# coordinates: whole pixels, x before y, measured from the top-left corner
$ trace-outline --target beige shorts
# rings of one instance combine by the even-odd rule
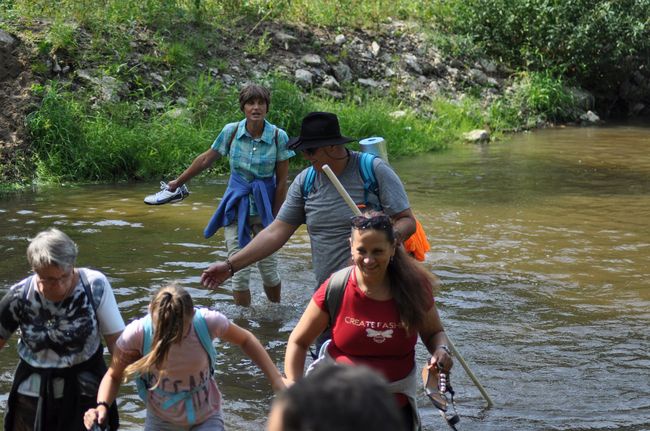
[[[275,253],[255,263],[261,275],[263,285],[267,287],[272,287],[280,284],[280,279],[277,267],[277,257]],[[224,227],[224,236],[229,257],[240,250],[238,238],[238,228],[236,222],[232,224]],[[249,290],[250,270],[251,266],[238,270],[232,278],[232,290],[237,291],[245,291]],[[257,235],[263,228],[260,217],[250,217],[251,227],[253,232],[253,236]]]

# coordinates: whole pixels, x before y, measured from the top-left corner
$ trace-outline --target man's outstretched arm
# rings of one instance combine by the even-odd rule
[[[289,239],[298,227],[281,221],[277,219],[255,236],[249,244],[226,261],[214,263],[204,270],[201,277],[201,282],[203,286],[214,289],[220,285],[237,271],[270,255],[281,248]]]

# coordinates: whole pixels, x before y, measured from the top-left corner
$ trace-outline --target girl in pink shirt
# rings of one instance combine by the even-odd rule
[[[217,338],[236,344],[255,362],[268,378],[275,392],[286,387],[283,378],[264,348],[252,333],[231,322],[221,313],[207,309],[195,309],[189,292],[178,286],[169,286],[161,289],[154,296],[149,307],[150,315],[130,323],[117,341],[111,364],[100,385],[97,397],[97,407],[87,411],[84,417],[85,426],[89,429],[96,423],[102,425],[106,422],[108,408],[114,401],[123,378],[135,377],[140,381],[147,408],[145,431],[154,430],[224,430],[224,425],[221,412],[221,394],[211,372],[210,357],[197,331],[207,327],[210,340]],[[145,354],[145,341],[147,330],[150,335],[150,351]],[[200,313],[199,320],[205,321],[204,326],[199,325],[194,313]]]

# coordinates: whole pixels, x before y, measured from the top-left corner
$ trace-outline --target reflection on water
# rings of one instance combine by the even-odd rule
[[[444,153],[397,161],[394,165],[404,181],[415,211],[433,245],[426,264],[444,280],[437,302],[452,339],[495,401],[495,408],[486,412],[482,399],[458,364],[452,376],[463,430],[518,430],[573,429],[650,430],[650,342],[647,332],[650,321],[650,290],[646,288],[650,273],[650,129],[628,127],[593,129],[556,129],[514,136],[508,141],[485,146],[466,145]],[[313,287],[306,231],[301,228],[279,255],[283,282],[283,304],[269,304],[263,296],[259,276],[253,271],[253,307],[246,310],[233,305],[226,287],[213,293],[199,287],[200,270],[226,254],[221,232],[206,241],[201,233],[226,185],[223,177],[217,181],[193,182],[189,198],[177,204],[153,207],[142,204],[143,196],[158,190],[155,184],[67,187],[4,197],[0,204],[0,281],[5,288],[30,272],[24,255],[28,238],[45,227],[56,226],[70,234],[80,245],[79,265],[100,269],[108,275],[127,321],[144,312],[151,293],[162,284],[175,279],[187,286],[199,305],[216,307],[240,325],[253,331],[281,365],[287,336],[297,322]],[[226,421],[230,429],[255,430],[262,428],[271,398],[270,388],[262,374],[234,347],[220,343],[217,379],[224,394]],[[123,389],[120,404],[125,429],[138,429],[144,417],[132,384]],[[0,390],[4,404],[17,358],[14,339],[0,356]],[[442,421],[422,396],[420,401],[426,430],[445,428]],[[422,362],[426,355],[420,347],[417,358]]]

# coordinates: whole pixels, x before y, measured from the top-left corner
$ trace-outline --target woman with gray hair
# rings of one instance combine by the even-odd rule
[[[20,338],[17,348],[20,359],[8,399],[4,427],[6,431],[46,430],[84,430],[83,413],[95,404],[98,386],[107,368],[103,356],[102,335],[111,354],[117,339],[125,327],[110,285],[104,274],[94,270],[75,267],[78,250],[76,245],[65,233],[53,228],[39,233],[30,243],[27,249],[27,259],[34,273],[11,287],[0,302],[0,348],[4,347],[11,335],[20,327]],[[119,426],[116,406],[112,406],[111,431]]]

